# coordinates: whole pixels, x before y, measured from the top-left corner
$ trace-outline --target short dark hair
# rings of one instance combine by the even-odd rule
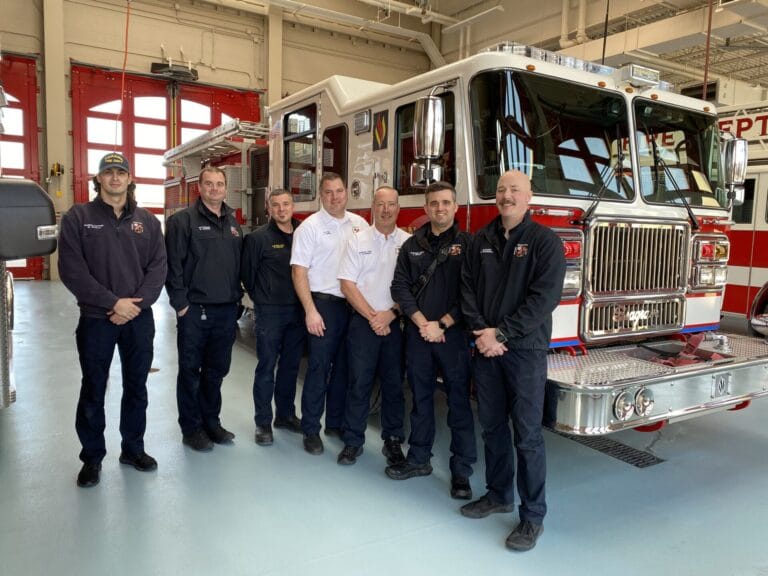
[[[217,173],[223,175],[226,186],[227,184],[227,176],[225,171],[221,168],[214,166],[205,166],[200,172],[198,176],[198,182],[202,181],[204,173],[208,172],[213,173]]]
[[[328,171],[330,172],[324,172],[321,177],[319,184],[319,188],[321,191],[325,182],[335,180],[337,179],[342,181],[342,183],[346,188],[346,184],[344,181],[343,177],[337,173]]]
[[[279,188],[277,188],[270,191],[267,197],[268,201],[277,196],[284,195],[289,195],[293,200],[293,196],[291,192],[285,189]]]
[[[425,203],[429,202],[428,199],[430,193],[446,190],[448,190],[452,193],[453,201],[456,202],[456,191],[453,185],[448,182],[444,181],[437,181],[428,185],[425,191]]]

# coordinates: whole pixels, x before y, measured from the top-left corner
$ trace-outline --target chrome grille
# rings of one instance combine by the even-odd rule
[[[603,339],[625,334],[638,335],[649,333],[657,333],[678,330],[683,326],[685,307],[685,299],[682,295],[673,299],[657,300],[623,301],[600,302],[588,301],[585,307],[585,331],[587,339],[591,341]]]
[[[666,294],[684,291],[689,229],[688,223],[631,222],[618,220],[597,220],[592,226],[588,237],[589,249],[586,293],[596,299],[613,295]]]

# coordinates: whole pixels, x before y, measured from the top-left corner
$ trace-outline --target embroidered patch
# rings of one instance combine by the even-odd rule
[[[232,226],[230,228],[232,236],[237,237],[241,236],[239,231],[236,227]]]
[[[424,253],[423,249],[422,251],[413,251],[409,252],[409,255],[415,257],[422,256]]]
[[[285,248],[285,244],[283,243],[281,244],[273,244],[271,247],[274,249],[283,249]]]
[[[358,226],[353,226],[352,229],[353,234],[356,234],[360,232],[360,227]]]
[[[461,255],[462,251],[462,248],[460,244],[454,244],[449,247],[448,254],[450,256],[456,256]]]
[[[198,226],[198,230],[201,231],[209,231],[211,230],[211,226],[209,225],[200,225],[202,226]]]
[[[82,226],[87,229],[92,229],[99,230],[103,228],[105,226],[102,224],[92,224],[86,223]]]
[[[494,252],[495,251],[491,248],[484,248],[480,250],[480,254],[493,254]]]
[[[365,255],[370,255],[373,253],[372,250],[362,250],[357,253],[362,256]]]
[[[524,257],[527,255],[528,251],[528,244],[518,244],[515,246],[514,253],[514,257]]]
[[[131,226],[132,231],[137,234],[143,234],[144,230],[144,227],[142,222],[136,221],[132,221]]]

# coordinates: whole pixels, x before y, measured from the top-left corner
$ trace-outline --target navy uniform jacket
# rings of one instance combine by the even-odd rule
[[[511,231],[508,239],[504,238],[500,215],[475,235],[473,245],[462,272],[462,308],[466,322],[472,330],[494,327],[500,328],[508,338],[507,347],[518,349],[545,349],[549,347],[552,328],[552,313],[560,302],[565,272],[565,257],[561,239],[550,229],[533,221],[527,212],[524,220]]]
[[[74,205],[62,218],[60,227],[58,268],[61,281],[76,297],[82,316],[96,318],[105,318],[119,298],[143,298],[137,305],[143,309],[148,309],[158,299],[166,274],[166,255],[160,223],[152,213],[136,205],[135,201],[126,203],[120,219],[115,216],[113,208],[98,197],[87,203]]]
[[[392,299],[398,303],[403,313],[409,317],[419,309],[429,321],[437,321],[448,312],[458,325],[462,319],[460,305],[460,280],[462,263],[469,248],[470,238],[468,234],[459,230],[458,225],[454,222],[453,226],[436,238],[431,232],[431,225],[428,221],[414,233],[401,247],[397,262],[391,287]],[[419,276],[425,273],[441,248],[448,246],[448,255],[445,261],[438,265],[430,280],[416,300],[411,289],[418,281]]]
[[[199,197],[195,205],[172,215],[166,223],[166,246],[168,258],[168,271],[166,286],[171,305],[177,312],[192,304],[225,304],[239,302],[242,296],[240,281],[240,265],[242,241],[242,232],[231,208],[222,203],[221,216],[217,216],[204,205]]]
[[[242,256],[241,277],[246,290],[255,305],[298,305],[299,301],[292,282],[290,260],[293,235],[283,232],[274,221],[270,221],[245,237]],[[299,224],[299,220],[291,219],[294,231]]]

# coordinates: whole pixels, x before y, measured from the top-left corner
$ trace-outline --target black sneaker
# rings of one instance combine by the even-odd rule
[[[385,440],[382,449],[382,454],[386,457],[388,466],[400,464],[405,462],[405,456],[402,450],[401,443],[398,438],[393,437]]]
[[[304,436],[303,442],[305,451],[313,455],[319,455],[323,453],[324,449],[322,441],[319,434],[309,434]]]
[[[214,444],[204,430],[199,430],[191,434],[183,436],[183,443],[194,450],[202,452],[212,451]]]
[[[505,542],[507,548],[516,551],[527,551],[531,549],[535,546],[538,539],[544,530],[543,524],[535,524],[529,521],[524,520],[510,533]]]
[[[472,492],[469,480],[465,477],[453,476],[451,482],[451,487],[450,494],[453,499],[467,500],[471,500],[472,496]]]
[[[346,445],[340,453],[337,458],[337,463],[341,465],[351,465],[355,464],[357,459],[363,452],[363,447],[358,447],[354,446]]]
[[[269,423],[264,425],[257,425],[255,433],[255,441],[257,445],[263,446],[267,446],[272,445],[274,440],[272,428]]]
[[[495,502],[486,494],[480,498],[461,507],[460,512],[466,517],[476,519],[484,518],[494,513],[506,513],[514,511],[514,504],[507,504]]]
[[[340,438],[342,438],[343,434],[343,431],[341,427],[326,427],[324,430],[324,434],[327,436],[334,436]]]
[[[432,474],[432,468],[429,463],[423,464],[417,464],[406,461],[399,464],[393,465],[386,467],[385,472],[388,477],[394,480],[404,480],[420,476],[426,476]]]
[[[274,423],[274,428],[279,429],[286,429],[291,432],[298,433],[302,433],[301,422],[299,418],[294,415],[292,415],[286,418],[275,418]]]
[[[209,430],[207,430],[207,434],[211,441],[217,444],[223,444],[232,442],[235,438],[235,434],[229,431],[224,428],[219,424],[217,427]]]
[[[157,469],[157,461],[145,452],[141,452],[140,454],[130,454],[126,452],[122,452],[119,457],[119,463],[131,465],[137,470],[145,472]]]
[[[77,485],[80,487],[91,487],[97,485],[100,480],[101,463],[92,464],[90,463],[84,463],[77,477]]]

